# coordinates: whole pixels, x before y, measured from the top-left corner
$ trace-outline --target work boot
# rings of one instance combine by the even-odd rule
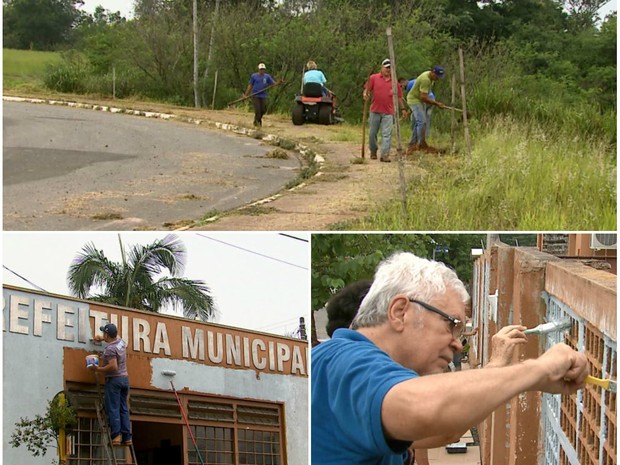
[[[121,444],[121,435],[118,435],[111,439],[112,446],[120,446]]]
[[[122,442],[123,447],[124,446],[130,446],[134,443],[132,443],[132,439],[128,439]]]
[[[370,158],[371,159],[377,159],[377,152],[375,151],[371,151]]]
[[[420,150],[419,146],[416,144],[410,144],[407,149],[406,154],[406,155],[410,155],[414,153],[413,152]]]
[[[387,162],[387,163],[391,162],[391,160],[389,156],[385,156],[387,157],[381,157],[380,161],[383,162]]]

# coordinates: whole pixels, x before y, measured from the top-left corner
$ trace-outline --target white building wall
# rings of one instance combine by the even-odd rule
[[[36,414],[44,415],[48,403],[57,393],[63,390],[63,347],[72,347],[100,353],[102,346],[91,343],[63,341],[57,339],[56,313],[51,312],[51,323],[41,325],[41,336],[34,336],[34,319],[32,314],[21,313],[24,317],[15,322],[16,311],[10,312],[9,305],[17,303],[16,296],[25,302],[33,297],[31,294],[3,288],[3,464],[49,465],[56,456],[56,449],[52,446],[45,457],[33,457],[24,446],[13,448],[9,443],[17,421],[22,417],[33,419]],[[235,397],[250,400],[284,402],[287,456],[289,464],[299,465],[308,464],[308,378],[296,376],[265,373],[249,369],[234,369],[206,365],[189,361],[154,357],[151,361],[153,377],[150,384],[155,388],[171,390],[170,381],[172,379],[178,392],[186,388],[196,392]],[[44,299],[36,294],[37,301],[48,300],[52,305],[57,304],[76,306],[76,302],[51,297]],[[19,306],[23,312],[34,312],[32,304]],[[173,379],[161,373],[166,370],[177,372]],[[17,328],[27,329],[27,335],[8,330]],[[88,304],[80,303],[81,308],[88,308]],[[14,319],[11,324],[11,314]]]

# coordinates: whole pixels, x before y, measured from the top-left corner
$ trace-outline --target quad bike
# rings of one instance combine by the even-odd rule
[[[315,82],[304,83],[302,94],[295,97],[295,102],[292,111],[292,121],[294,125],[302,125],[306,122],[311,122],[328,125],[343,121],[334,105],[334,99],[331,93],[324,95],[322,85]]]

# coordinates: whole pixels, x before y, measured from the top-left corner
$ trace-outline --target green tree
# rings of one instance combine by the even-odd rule
[[[473,269],[473,260],[471,256],[471,248],[480,248],[485,236],[480,234],[318,234],[312,236],[311,306],[313,310],[320,310],[333,295],[345,286],[356,281],[364,279],[373,279],[375,269],[380,262],[395,252],[402,251],[410,252],[420,256],[442,262],[453,269],[467,286],[471,280]],[[313,311],[312,316],[312,340],[314,344],[317,340]]]
[[[118,12],[111,12],[98,5],[92,15],[84,17],[76,29],[77,45],[83,52],[96,74],[103,74],[110,73],[113,66],[128,62],[129,58],[125,52],[123,32],[127,29],[127,20]]]
[[[77,425],[77,416],[75,410],[69,405],[64,397],[63,393],[59,393],[49,402],[44,416],[38,414],[32,419],[22,417],[15,425],[16,429],[12,434],[10,442],[11,446],[16,448],[25,445],[28,450],[34,456],[44,456],[51,444],[55,442],[58,449],[59,434],[61,429],[69,430]]]
[[[166,237],[146,246],[134,245],[125,250],[119,236],[122,259],[120,263],[110,261],[93,243],[86,244],[70,266],[67,277],[70,290],[76,297],[154,312],[158,312],[166,305],[170,304],[174,308],[181,307],[185,317],[207,321],[213,318],[216,313],[215,304],[209,289],[203,281],[194,280],[178,277],[183,273],[186,251],[181,241],[176,235],[167,235]],[[172,276],[155,279],[166,269]],[[90,294],[93,287],[101,290],[100,294]]]
[[[83,0],[3,0],[3,46],[7,48],[45,50],[53,50],[70,42],[72,29],[82,14],[76,7],[83,5]]]
[[[385,258],[398,251],[411,252],[419,256],[439,261],[454,269],[461,280],[467,285],[471,280],[473,264],[471,248],[480,248],[485,236],[481,234],[327,234],[312,236],[312,309],[321,309],[333,294],[348,284],[361,279],[372,279],[377,265]]]

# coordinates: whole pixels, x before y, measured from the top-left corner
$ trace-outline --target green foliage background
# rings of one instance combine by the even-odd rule
[[[399,76],[413,78],[437,62],[445,66],[448,76],[458,75],[457,47],[464,47],[468,109],[481,121],[502,115],[544,126],[551,131],[601,138],[614,145],[616,140],[616,14],[597,23],[596,11],[605,1],[511,0],[478,2],[470,0],[287,0],[281,2],[253,0],[221,0],[215,16],[215,0],[198,1],[201,92],[202,102],[211,102],[215,69],[218,73],[218,89],[215,101],[216,109],[239,97],[258,62],[266,62],[270,74],[287,82],[272,91],[269,105],[272,112],[288,112],[295,94],[299,89],[302,70],[308,58],[315,60],[328,77],[328,84],[338,97],[347,121],[361,120],[362,109],[361,88],[369,73],[378,71],[380,61],[388,55],[385,27],[392,26]],[[4,46],[41,49],[76,49],[82,58],[68,55],[63,63],[54,67],[45,82],[52,90],[109,96],[112,91],[112,74],[115,70],[117,96],[154,99],[182,105],[193,105],[192,1],[188,0],[137,0],[134,19],[129,20],[101,8],[93,15],[75,11],[76,0],[4,0]],[[56,4],[55,23],[36,14],[29,22],[22,11],[34,3]],[[437,85],[438,98],[447,102],[451,98],[448,78]],[[211,62],[207,62],[212,31]],[[448,125],[446,119],[438,119],[437,125]],[[49,38],[38,38],[46,30]]]
[[[473,269],[472,248],[481,248],[486,236],[482,234],[344,234],[313,234],[312,239],[312,265],[311,282],[312,290],[311,297],[313,310],[321,309],[333,294],[346,285],[361,279],[372,279],[377,265],[385,258],[399,251],[411,252],[421,257],[434,258],[453,268],[464,283],[470,284]],[[531,244],[533,238],[526,236],[521,238],[521,244]],[[512,237],[503,240],[511,241]]]
[[[463,48],[465,64],[465,92],[473,145],[471,153],[464,147],[460,122],[451,135],[450,112],[435,112],[431,142],[438,147],[450,147],[451,157],[420,157],[408,186],[406,210],[399,201],[387,202],[353,223],[333,225],[334,229],[389,231],[394,230],[608,230],[616,227],[617,118],[616,83],[617,15],[598,18],[596,12],[605,0],[280,0],[198,0],[199,91],[203,106],[210,105],[217,71],[216,109],[240,97],[259,62],[265,62],[271,75],[286,82],[270,91],[269,112],[288,115],[307,59],[314,59],[327,76],[329,86],[338,97],[346,124],[336,127],[334,141],[357,141],[362,114],[361,89],[369,73],[377,71],[381,60],[388,56],[386,28],[392,26],[398,76],[411,78],[438,62],[446,68],[447,78],[435,83],[439,101],[451,102],[451,77],[459,76],[458,49]],[[128,19],[99,7],[93,15],[78,14],[56,42],[37,42],[35,31],[45,16],[16,14],[23,7],[57,0],[4,0],[4,44],[23,48],[25,43],[61,51],[63,59],[51,63],[42,82],[53,92],[86,94],[96,99],[111,97],[114,81],[116,97],[189,106],[194,106],[193,77],[192,0],[136,0],[134,18]],[[11,76],[5,82],[15,94],[30,88]],[[75,5],[78,1],[58,0],[55,5]],[[409,137],[409,125],[403,124],[403,141]],[[459,93],[454,105],[462,105]],[[13,41],[17,35],[28,40]]]

